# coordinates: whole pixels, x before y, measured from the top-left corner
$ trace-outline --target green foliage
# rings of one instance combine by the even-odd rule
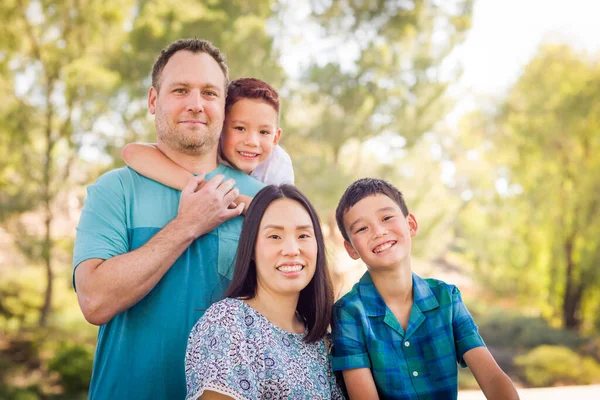
[[[54,356],[48,363],[49,370],[58,373],[60,377],[60,381],[66,395],[74,395],[87,392],[90,382],[92,372],[93,358],[93,348],[87,345],[75,344],[65,342],[61,343]]]
[[[572,348],[576,348],[582,344],[584,340],[574,332],[568,330],[553,328],[543,319],[539,317],[532,317],[521,315],[517,315],[504,312],[487,315],[478,321],[480,333],[488,346],[511,350],[515,352],[520,351],[529,350],[542,345],[561,345]]]
[[[541,309],[545,317],[560,320],[566,328],[590,332],[595,329],[600,283],[600,247],[597,239],[600,235],[600,182],[597,178],[600,171],[600,68],[597,62],[564,46],[544,46],[527,66],[496,115],[488,116],[482,113],[470,116],[463,127],[461,141],[463,151],[478,156],[477,168],[467,160],[462,161],[461,169],[473,198],[461,217],[460,236],[465,239],[461,250],[476,267],[476,273],[492,290],[517,297]]]
[[[580,385],[600,382],[600,365],[590,357],[583,357],[568,348],[561,346],[551,346],[545,345],[536,348],[525,355],[519,356],[515,358],[515,364],[522,368],[522,373],[527,382],[536,387],[543,387],[561,384],[562,385],[571,384]]]

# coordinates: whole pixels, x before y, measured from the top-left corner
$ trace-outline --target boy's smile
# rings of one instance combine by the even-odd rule
[[[405,217],[400,208],[393,200],[383,194],[376,194],[362,199],[349,209],[344,216],[344,224],[351,243],[345,242],[345,246],[348,253],[353,259],[361,258],[369,268],[376,268],[394,267],[402,264],[405,260],[409,260],[411,247],[411,238],[416,234],[418,226],[415,217],[411,214]]]

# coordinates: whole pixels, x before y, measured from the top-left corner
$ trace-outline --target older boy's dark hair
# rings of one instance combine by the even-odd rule
[[[256,296],[257,282],[257,274],[255,260],[256,245],[260,224],[267,209],[274,201],[285,198],[293,200],[300,204],[310,216],[314,231],[317,247],[316,269],[313,278],[309,283],[300,293],[297,306],[297,313],[304,319],[308,331],[303,340],[308,343],[314,343],[325,336],[330,321],[333,304],[333,290],[328,268],[323,234],[317,212],[307,198],[293,185],[284,184],[280,186],[270,185],[263,188],[254,198],[251,202],[242,226],[234,272],[231,283],[225,295],[226,298],[252,299]]]
[[[152,69],[152,85],[158,92],[160,88],[160,80],[162,72],[171,57],[179,51],[188,51],[194,53],[205,53],[209,55],[217,62],[225,77],[224,88],[228,87],[229,78],[225,55],[208,40],[193,38],[188,39],[180,39],[172,43],[162,50],[159,56],[155,62]]]
[[[396,203],[400,208],[404,216],[408,216],[409,212],[402,193],[398,189],[388,182],[382,179],[364,178],[356,181],[349,186],[344,193],[339,202],[336,211],[336,222],[345,240],[350,243],[349,236],[344,226],[343,219],[348,210],[361,200],[366,197],[378,194],[382,194],[388,197]]]

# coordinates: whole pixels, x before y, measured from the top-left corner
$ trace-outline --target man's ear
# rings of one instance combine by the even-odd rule
[[[148,108],[151,114],[155,116],[156,101],[158,94],[157,90],[153,87],[151,87],[148,94]]]
[[[418,230],[418,224],[416,218],[413,214],[409,214],[407,217],[407,221],[409,226],[410,232],[410,236],[413,237],[415,236]]]
[[[348,254],[352,259],[357,260],[361,257],[359,255],[356,251],[352,245],[352,244],[347,241],[344,241],[344,246]]]
[[[274,136],[274,142],[273,140],[274,145],[277,145],[280,139],[282,131],[280,128],[278,128]]]

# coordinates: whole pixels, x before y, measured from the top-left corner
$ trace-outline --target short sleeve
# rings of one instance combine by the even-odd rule
[[[360,319],[354,316],[343,307],[334,306],[332,326],[332,339],[333,343],[332,354],[332,369],[336,371],[359,368],[371,368],[371,364],[369,358],[362,326]]]
[[[273,150],[272,154],[260,165],[252,172],[252,176],[261,181],[266,185],[294,184],[294,174],[292,161],[289,155],[281,146],[277,145]]]
[[[477,347],[485,346],[485,343],[479,334],[478,329],[471,315],[462,301],[461,293],[457,287],[452,286],[452,325],[454,337],[457,361],[462,367],[467,367],[466,363],[463,358],[464,354],[468,351]]]
[[[76,267],[85,260],[94,258],[105,259],[129,252],[129,243],[127,231],[126,210],[124,188],[117,169],[104,175],[87,188],[87,194],[81,216],[76,231],[76,236],[74,245],[73,268],[73,279]]]
[[[192,330],[188,340],[185,362],[185,368],[187,391],[187,400],[196,400],[207,390],[223,394],[236,399],[247,399],[237,389],[245,389],[244,382],[237,379],[236,373],[240,373],[239,362],[235,360],[240,357],[240,351],[244,343],[244,336],[236,319],[237,314],[226,300],[212,305]],[[256,385],[248,380],[247,382],[248,388]]]

